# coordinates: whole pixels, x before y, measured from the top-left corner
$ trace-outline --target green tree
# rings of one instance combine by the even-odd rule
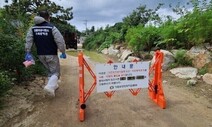
[[[170,49],[175,46],[177,47],[181,47],[179,46],[178,45],[178,41],[180,40],[176,40],[179,38],[177,38],[178,32],[177,34],[178,30],[177,32],[176,22],[175,22],[170,19],[169,19],[161,25],[158,29],[159,32],[160,30],[160,40],[155,42],[156,46],[162,48],[166,49]]]
[[[145,5],[144,6],[140,6],[134,10],[133,11],[130,15],[124,18],[123,17],[123,22],[128,25],[131,26],[135,26],[139,25],[139,24],[144,26],[147,22],[152,21],[160,21],[160,18],[158,14],[156,13],[160,8],[163,4],[159,4],[155,10],[151,9],[147,9]]]
[[[106,32],[101,28],[99,29],[95,32],[87,37],[84,43],[83,44],[83,48],[84,48],[88,50],[93,50],[99,48],[100,45],[105,41],[107,34],[107,32]]]
[[[61,6],[56,4],[56,3],[49,0],[12,0],[12,4],[10,5],[6,5],[5,7],[7,11],[7,12],[10,16],[11,14],[15,17],[19,16],[20,15],[24,16],[26,14],[37,14],[38,11],[43,9],[47,10],[52,13],[50,14],[55,14],[55,18],[57,18],[64,21],[65,20],[71,20],[73,17],[73,13],[72,11],[73,7],[65,8]]]
[[[176,28],[177,32],[177,36],[176,40],[178,40],[178,45],[181,45],[181,48],[186,48],[188,49],[195,45],[201,45],[204,43],[211,43],[212,41],[212,36],[211,38],[212,30],[212,14],[211,16],[212,10],[212,1],[208,2],[205,0],[201,1],[195,0],[193,0],[190,2],[193,6],[193,10],[191,11],[187,11],[185,8],[184,11],[181,9],[175,10],[175,12],[183,14],[183,16],[177,21]]]
[[[155,48],[155,42],[158,42],[160,39],[160,33],[156,27],[152,26],[142,27],[144,26],[140,25],[139,26],[132,28],[128,29],[126,36],[126,41],[129,47],[136,53],[138,53],[142,51],[150,51],[154,46]]]
[[[95,27],[93,25],[90,30],[91,33],[95,32]]]
[[[67,29],[67,27],[71,26],[69,29],[74,29],[74,27],[69,24],[67,21],[72,19],[73,17],[72,7],[66,8],[56,4],[56,3],[49,0],[12,0],[12,2],[10,5],[6,5],[5,7],[5,11],[4,16],[7,21],[9,20],[20,24],[19,25],[17,28],[22,35],[24,37],[26,33],[25,32],[28,27],[32,25],[32,20],[35,15],[37,15],[38,11],[41,10],[48,10],[50,13],[52,22],[57,25],[61,28],[66,28],[58,24],[62,24],[66,26]]]

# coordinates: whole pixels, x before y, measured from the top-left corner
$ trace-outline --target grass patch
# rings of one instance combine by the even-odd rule
[[[75,50],[71,51],[66,51],[67,54],[73,56],[77,57],[79,52],[80,51],[76,51]]]
[[[95,52],[96,51],[90,51],[84,50],[82,51],[84,56],[87,56],[93,61],[101,63],[107,63],[109,59],[106,59],[108,58],[103,55],[103,54]],[[69,55],[77,57],[79,52],[80,51],[67,51],[66,53]]]

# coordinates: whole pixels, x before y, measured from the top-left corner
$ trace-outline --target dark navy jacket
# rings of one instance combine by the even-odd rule
[[[52,33],[52,29],[54,26],[49,23],[45,21],[46,22],[44,22],[40,24],[38,24],[32,27],[33,37],[35,44],[37,48],[37,54],[40,55],[57,55],[57,46],[54,40],[53,34]]]

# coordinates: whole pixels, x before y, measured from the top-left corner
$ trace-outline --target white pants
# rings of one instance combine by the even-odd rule
[[[48,77],[52,77],[50,76],[55,75],[59,78],[60,78],[60,66],[59,59],[57,55],[39,55],[38,57],[48,71]]]
[[[46,87],[51,88],[49,89],[56,90],[58,87],[58,77],[56,75],[52,75],[49,79],[47,84]]]

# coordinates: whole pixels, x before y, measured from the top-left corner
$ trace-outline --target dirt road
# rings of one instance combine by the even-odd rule
[[[22,127],[212,127],[212,103],[203,97],[195,97],[193,94],[186,90],[170,84],[174,82],[171,80],[169,72],[165,72],[166,77],[170,78],[164,78],[164,85],[163,83],[165,97],[167,102],[167,109],[161,109],[153,102],[148,98],[147,89],[142,89],[140,93],[136,96],[134,96],[127,90],[116,92],[111,99],[107,98],[103,93],[97,93],[94,91],[87,101],[86,117],[84,122],[80,122],[78,118],[78,64],[77,57],[69,56],[66,60],[61,60],[61,70],[62,76],[59,89],[57,90],[55,98],[44,97],[41,94],[37,96],[37,100],[33,104],[33,109],[31,112],[23,113],[5,124],[3,126]],[[85,85],[89,87],[93,81],[89,74],[86,73]],[[89,65],[95,66],[95,64],[88,60]],[[43,91],[41,86],[38,91]],[[175,80],[174,84],[179,82]]]

